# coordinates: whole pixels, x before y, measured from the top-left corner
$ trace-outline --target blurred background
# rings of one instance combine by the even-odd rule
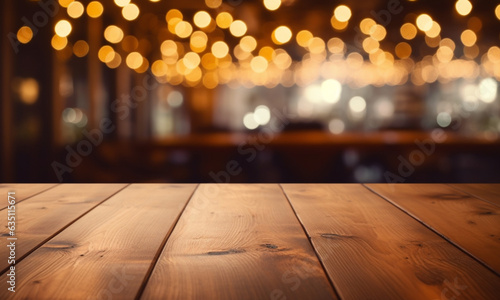
[[[1,182],[500,182],[500,103],[498,94],[500,75],[500,0],[449,0],[445,1],[409,0],[338,1],[302,0],[98,0],[1,0]]]

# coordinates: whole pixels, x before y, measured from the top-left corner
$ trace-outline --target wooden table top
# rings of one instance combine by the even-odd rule
[[[395,185],[371,184],[236,184],[226,185],[204,184],[199,185],[183,184],[7,184],[0,186],[0,194],[6,199],[9,192],[15,192],[15,293],[9,291],[9,261],[11,236],[7,224],[7,200],[1,204],[1,226],[0,268],[3,277],[0,283],[0,299],[419,299],[500,299],[500,184],[486,185],[405,184]]]

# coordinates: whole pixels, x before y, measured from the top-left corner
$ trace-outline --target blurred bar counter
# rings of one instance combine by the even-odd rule
[[[500,141],[496,137],[484,135],[464,136],[457,133],[436,129],[430,132],[418,131],[404,131],[348,132],[337,135],[319,131],[285,132],[274,135],[265,132],[255,133],[222,133],[196,134],[145,141],[107,141],[102,143],[71,172],[64,175],[64,181],[87,182],[299,182],[500,182],[500,176],[497,171],[500,166]],[[58,158],[63,163],[68,153],[66,148]],[[68,147],[77,148],[77,144]]]

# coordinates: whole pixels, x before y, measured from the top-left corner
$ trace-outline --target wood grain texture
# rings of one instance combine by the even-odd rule
[[[278,185],[242,185],[238,184],[224,185],[209,184],[200,186],[189,203],[169,239],[155,267],[141,299],[318,299],[334,299],[336,296],[302,228]]]
[[[18,260],[69,224],[82,215],[127,185],[121,184],[109,185],[97,184],[64,184],[46,191],[16,205],[16,236],[18,239],[16,242],[16,256]],[[0,247],[0,258],[8,257],[9,249],[6,247]],[[7,210],[0,212],[1,216],[0,224],[7,224]],[[8,266],[7,259],[0,259],[0,271],[5,270]],[[9,231],[4,225],[0,229],[0,236],[6,238]],[[24,188],[29,189],[29,184],[20,189],[20,194]]]
[[[311,185],[283,185],[284,190],[307,232],[327,271],[339,295],[343,299],[467,299],[497,299],[500,292],[500,278],[475,260],[397,208],[360,185]]]
[[[432,184],[403,184],[395,186],[391,185],[375,184],[367,186],[375,192],[387,199],[442,235],[461,248],[486,264],[500,275],[500,208],[487,202],[478,199],[446,185]]]
[[[16,265],[17,277],[17,286],[15,295],[7,291],[6,280],[0,281],[0,299],[134,299],[144,278],[151,266],[153,260],[196,186],[192,185],[171,185],[141,184],[129,186],[94,209],[32,253],[20,263]],[[86,194],[85,190],[75,189],[73,194]],[[71,197],[70,193],[65,197]]]
[[[35,195],[45,191],[56,186],[56,184],[0,184],[0,196],[2,197],[6,196],[9,192],[15,192],[16,203],[21,202]],[[0,210],[7,208],[7,201],[0,203]]]
[[[454,187],[455,189],[460,190],[478,198],[496,205],[500,207],[500,184],[451,184],[450,186]]]

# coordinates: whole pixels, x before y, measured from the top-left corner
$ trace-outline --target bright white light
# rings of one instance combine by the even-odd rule
[[[183,98],[182,94],[178,91],[173,91],[168,95],[167,100],[168,104],[172,107],[177,107],[181,106],[183,102]]]
[[[452,119],[449,113],[446,112],[442,112],[437,115],[437,121],[438,125],[444,128],[445,127],[449,126],[451,123]]]
[[[264,105],[259,105],[261,106],[257,106],[254,112],[254,118],[256,122],[260,125],[265,125],[270,122],[271,115],[270,111],[268,107]]]
[[[477,93],[478,98],[484,102],[487,103],[491,103],[496,99],[497,95],[498,84],[497,81],[492,78],[488,78],[481,80],[481,81],[478,86]]]
[[[256,129],[259,125],[254,116],[254,113],[246,113],[243,119],[244,126],[248,129],[251,130]]]
[[[307,100],[313,103],[317,103],[321,101],[322,97],[323,97],[322,92],[321,86],[317,84],[314,84],[307,87],[306,86],[305,92],[305,96]]]
[[[329,79],[324,81],[321,85],[321,90],[323,98],[327,103],[336,103],[339,101],[341,94],[342,90],[342,86],[340,82],[336,80],[332,79]]]
[[[363,112],[364,111],[366,107],[366,103],[365,99],[359,96],[355,96],[349,100],[349,108],[350,108],[352,112],[359,113]]]
[[[339,134],[343,132],[345,128],[345,125],[343,121],[338,119],[333,119],[329,122],[329,126],[328,126],[331,133],[335,134]]]
[[[388,118],[392,116],[394,112],[394,105],[392,101],[386,98],[382,98],[377,101],[374,105],[374,110],[378,117],[383,118]]]

